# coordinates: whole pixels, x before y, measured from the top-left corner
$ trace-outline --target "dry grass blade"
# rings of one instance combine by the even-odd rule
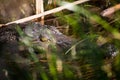
[[[44,12],[44,3],[43,5],[44,1],[42,0],[36,0],[36,14],[39,14]],[[41,19],[41,24],[44,25],[44,16],[42,16]]]

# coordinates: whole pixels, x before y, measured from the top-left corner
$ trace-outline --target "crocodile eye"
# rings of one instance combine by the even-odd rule
[[[45,42],[49,41],[48,40],[46,37],[42,37],[41,36],[40,41]]]

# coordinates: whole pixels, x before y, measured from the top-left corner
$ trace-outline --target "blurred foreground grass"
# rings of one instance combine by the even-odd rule
[[[16,73],[11,75],[16,76],[17,80],[67,80],[65,79],[72,80],[119,80],[120,68],[120,55],[119,51],[120,47],[120,36],[119,29],[120,25],[119,24],[119,20],[111,24],[103,18],[89,11],[84,7],[78,6],[77,5],[73,11],[73,15],[65,15],[64,13],[56,14],[57,16],[61,17],[61,21],[70,26],[70,29],[72,29],[72,37],[73,35],[77,39],[71,47],[66,51],[59,51],[59,50],[55,43],[44,43],[49,45],[43,50],[41,47],[43,46],[33,46],[33,43],[32,43],[30,38],[23,33],[20,28],[17,28],[17,29],[19,33],[22,38],[21,41],[22,45],[26,46],[29,52],[25,54],[27,54],[27,59],[31,61],[24,64],[22,64],[14,63],[14,64],[11,69],[16,70]],[[111,53],[110,55],[109,45],[113,45],[115,49],[116,50]],[[118,52],[115,56],[111,56],[114,52]],[[117,12],[114,18],[118,18],[119,19]],[[97,24],[97,26],[96,26],[90,23],[93,22]],[[36,54],[35,49],[39,50],[38,51],[38,54]],[[38,57],[40,56],[44,56],[42,58]],[[101,37],[103,38],[101,40],[100,36]],[[8,78],[9,80],[9,75]]]

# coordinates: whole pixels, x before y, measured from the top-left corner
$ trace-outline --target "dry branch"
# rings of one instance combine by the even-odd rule
[[[11,22],[10,22],[4,25],[14,24],[12,23],[18,23],[16,24],[21,23],[22,23],[33,20],[34,19],[39,18],[46,15],[50,14],[55,13],[68,8],[69,7],[82,3],[89,1],[91,0],[80,0],[70,3],[67,4],[59,7],[45,12],[35,15],[31,16],[21,19]]]
[[[120,4],[118,4],[116,5],[106,9],[105,10],[101,12],[101,14],[103,17],[107,17],[107,16],[111,15],[117,11],[120,10]]]

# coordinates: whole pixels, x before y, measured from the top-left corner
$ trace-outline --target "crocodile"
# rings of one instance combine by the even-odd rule
[[[32,47],[26,43],[30,43],[33,46],[38,46],[42,47],[43,50],[47,50],[47,49],[51,44],[55,46],[57,46],[55,47],[60,49],[58,51],[64,50],[69,48],[70,47],[72,43],[72,39],[68,37],[60,32],[59,31],[59,30],[55,28],[57,27],[46,25],[41,25],[40,23],[36,22],[32,22],[28,23],[18,24],[13,24],[2,26],[0,29],[0,68],[1,66],[0,71],[0,75],[2,79],[3,80],[7,80],[5,79],[9,76],[5,75],[5,71],[7,71],[7,69],[9,74],[10,74],[8,69],[10,65],[15,63],[13,63],[14,62],[20,63],[25,64],[27,63],[27,65],[30,61],[27,59],[26,58],[25,54],[29,52],[29,49],[25,47]],[[38,55],[38,51],[34,51],[36,55],[37,53]],[[21,48],[21,43],[25,44],[24,46],[23,44]],[[12,62],[13,60],[12,64],[11,62],[11,60]],[[19,32],[20,29],[20,34]],[[22,32],[22,36],[21,34]],[[14,71],[13,69],[12,71]]]

